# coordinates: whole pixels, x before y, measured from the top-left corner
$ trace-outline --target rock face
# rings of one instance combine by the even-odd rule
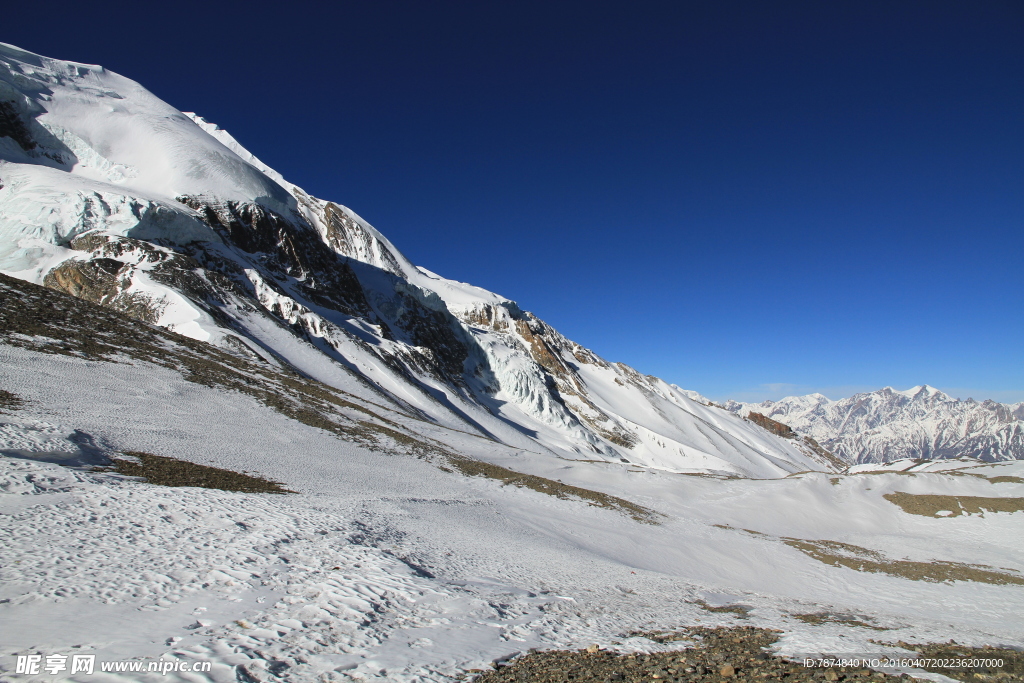
[[[889,387],[836,401],[819,394],[748,404],[730,401],[724,407],[738,414],[757,413],[815,439],[825,448],[851,463],[877,463],[907,458],[938,459],[969,457],[989,461],[1024,459],[1024,404],[1007,405],[991,401],[959,400],[927,385],[900,392]]]
[[[427,421],[553,457],[624,463],[662,469],[771,477],[808,469],[835,469],[834,462],[806,442],[781,437],[723,409],[699,404],[665,382],[618,363],[607,362],[502,296],[419,269],[379,232],[345,206],[312,197],[270,169],[223,130],[197,116],[176,111],[132,81],[98,67],[50,59],[0,45],[0,272],[64,292],[219,347],[236,356],[287,366],[334,386],[356,383],[372,389],[380,400]]]
[[[774,420],[760,413],[754,412],[750,412],[747,416],[751,421],[783,438],[796,438],[796,433],[789,426]]]

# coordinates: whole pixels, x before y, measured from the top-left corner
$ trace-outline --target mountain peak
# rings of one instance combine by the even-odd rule
[[[788,397],[772,404],[766,416],[784,423],[798,432],[812,437],[827,449],[851,462],[886,462],[904,458],[952,458],[964,456],[990,461],[1024,458],[1024,435],[1019,428],[1020,411],[1017,407],[990,401],[961,400],[952,398],[940,390],[925,384],[902,391],[887,387],[836,401],[816,401],[816,394],[798,397]],[[749,404],[730,402],[727,407],[740,415],[751,409],[763,410],[765,404]]]
[[[381,233],[345,206],[311,196],[271,169],[223,129],[196,114],[179,112],[137,83],[112,72],[34,56],[11,49],[0,62],[0,79],[10,98],[0,139],[5,184],[0,192],[0,270],[215,345],[233,355],[279,363],[376,404],[381,400],[430,424],[557,459],[585,459],[678,472],[699,471],[762,477],[833,468],[830,462],[721,409],[688,400],[688,394],[623,364],[609,363],[502,296],[416,267]]]

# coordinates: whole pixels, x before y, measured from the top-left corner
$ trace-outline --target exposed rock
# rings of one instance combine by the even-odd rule
[[[516,331],[532,357],[550,376],[549,388],[554,398],[558,401],[579,420],[591,428],[595,433],[616,445],[631,449],[637,442],[636,437],[623,428],[589,399],[584,385],[576,370],[563,356],[567,355],[593,364],[604,363],[590,352],[565,338],[545,323],[527,312],[520,312],[513,320]],[[576,401],[567,401],[564,397],[572,397]],[[572,405],[577,402],[583,405]]]
[[[72,259],[65,261],[48,273],[44,280],[45,286],[96,303],[102,304],[119,293],[117,276],[124,266],[120,261],[102,257],[89,260]]]
[[[674,683],[696,683],[706,681],[739,680],[749,681],[780,680],[799,682],[822,681],[828,669],[808,667],[770,655],[769,646],[778,639],[778,632],[754,627],[720,628],[691,627],[674,632],[643,635],[657,642],[682,641],[693,644],[690,649],[648,654],[621,654],[608,651],[549,651],[532,653],[505,663],[475,679],[475,683],[564,683],[568,681],[584,683],[668,681]],[[859,672],[844,668],[835,672],[835,680],[865,680]],[[901,677],[874,672],[872,681],[901,680]]]
[[[501,332],[508,331],[508,323],[505,317],[498,314],[497,307],[487,303],[463,313],[459,317],[465,324]]]
[[[818,456],[819,461],[829,464],[835,471],[842,471],[847,467],[847,463],[829,451],[824,448],[812,437],[808,436],[804,436],[803,441],[810,450]]]
[[[132,285],[130,276],[120,277],[123,271],[130,268],[120,261],[103,257],[85,260],[77,259],[66,260],[47,274],[44,279],[44,285],[50,288],[85,300],[112,308],[138,320],[154,324],[160,317],[161,305],[144,294],[126,291]]]
[[[23,150],[27,151],[35,149],[37,145],[30,132],[28,127],[22,119],[21,112],[14,101],[0,101],[0,137],[8,137],[14,140]]]
[[[326,228],[325,238],[329,246],[337,253],[367,262],[374,262],[388,272],[397,275],[402,275],[402,270],[395,257],[389,249],[382,249],[378,241],[341,207],[331,202],[326,202],[323,209],[323,217]],[[375,258],[371,261],[360,257],[371,253]]]
[[[760,413],[754,412],[749,412],[747,418],[767,430],[781,437],[791,439],[796,438],[797,434],[791,428],[784,424],[774,420]]]

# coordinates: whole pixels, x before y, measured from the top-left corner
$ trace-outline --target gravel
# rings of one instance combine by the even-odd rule
[[[779,631],[747,626],[714,628],[694,627],[670,634],[646,636],[661,642],[678,640],[693,643],[692,649],[652,654],[622,654],[599,649],[595,646],[579,651],[552,651],[534,652],[499,665],[497,669],[485,672],[474,679],[474,683],[563,683],[568,682],[623,683],[687,682],[730,683],[770,681],[807,682],[859,681],[863,683],[881,683],[885,681],[910,681],[908,673],[897,676],[867,669],[841,668],[812,668],[771,655],[769,648],[779,637]],[[974,669],[952,672],[947,669],[933,669],[961,680],[1003,682],[1024,680],[1024,653],[990,648],[968,648],[950,645],[913,646],[926,657],[950,656],[953,652],[974,657],[1002,656],[1009,659],[1001,669]]]

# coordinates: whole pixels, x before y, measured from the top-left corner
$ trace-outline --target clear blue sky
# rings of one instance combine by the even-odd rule
[[[5,8],[0,40],[53,57],[100,64],[140,82],[180,110],[193,110],[227,129],[255,154],[314,195],[347,204],[384,232],[417,264],[508,296],[597,353],[717,398],[763,398],[818,390],[835,398],[863,389],[928,383],[964,397],[1024,401],[1024,2],[863,1],[809,2],[383,2],[195,3],[22,3]]]

